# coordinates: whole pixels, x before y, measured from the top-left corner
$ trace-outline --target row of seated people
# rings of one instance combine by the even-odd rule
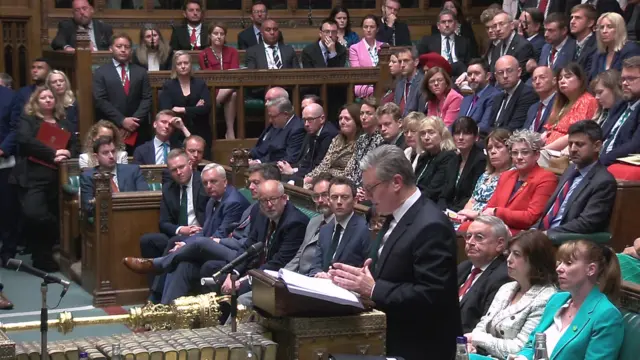
[[[472,222],[466,235],[466,252],[470,260],[462,263],[456,269],[450,259],[456,257],[434,242],[435,234],[425,235],[415,240],[439,248],[438,277],[429,271],[429,279],[420,279],[418,275],[409,275],[415,283],[441,284],[443,291],[423,290],[446,298],[445,302],[430,303],[430,319],[447,319],[438,338],[465,333],[472,353],[503,358],[510,354],[532,359],[535,333],[547,333],[549,353],[556,358],[588,357],[595,353],[604,359],[616,359],[624,337],[621,315],[614,305],[619,294],[620,272],[617,258],[610,248],[582,240],[563,244],[555,257],[552,243],[543,232],[536,230],[524,231],[512,239],[509,227],[497,217],[483,214]],[[310,220],[292,205],[285,194],[277,167],[272,164],[250,165],[248,186],[256,203],[245,209],[238,222],[219,237],[211,231],[175,237],[174,231],[164,233],[166,247],[151,245],[147,234],[141,240],[141,250],[148,258],[124,258],[123,263],[134,272],[157,276],[153,281],[155,295],[164,303],[193,291],[218,291],[229,293],[232,287],[230,275],[219,279],[220,285],[214,289],[196,285],[200,278],[209,276],[257,242],[265,242],[265,251],[248,264],[236,267],[241,302],[250,303],[251,283],[246,275],[247,269],[276,270],[283,268],[311,276],[330,278],[337,284],[352,289],[345,283],[348,266],[376,278],[382,290],[388,280],[398,282],[382,270],[379,263],[396,264],[403,261],[416,271],[425,271],[426,262],[412,263],[412,256],[421,257],[409,248],[390,263],[383,244],[391,239],[394,228],[386,219],[376,240],[371,241],[367,221],[354,213],[357,190],[349,179],[324,173],[313,179],[313,197],[319,215]],[[399,176],[407,174],[406,188],[414,188],[413,196],[420,197],[410,161],[399,148],[385,144],[369,154],[363,164],[376,155],[387,158],[385,168]],[[396,334],[392,335],[388,331],[388,354],[414,360],[421,357]],[[374,299],[378,307],[387,312],[390,321],[399,314],[397,301],[410,301],[399,294],[388,300],[376,296],[376,288],[365,295]],[[373,185],[394,180],[371,179],[364,164],[366,190],[378,209],[383,209],[382,196]],[[412,342],[418,339],[432,343],[432,351],[448,354],[454,348],[450,339],[438,343],[425,335],[413,335]],[[445,221],[453,237],[452,225],[426,196],[421,195],[435,213],[418,212],[415,216],[431,216],[420,221]],[[230,197],[205,215],[204,222],[211,224],[215,216],[231,216],[221,207],[236,202]],[[562,330],[581,324],[578,337],[571,333],[564,337]],[[397,226],[408,226],[400,220],[410,205],[399,214],[393,213]],[[400,234],[394,247],[406,247],[401,241],[408,236]],[[553,316],[561,316],[561,325],[554,325]],[[178,213],[175,200],[173,210],[163,209],[167,213]],[[178,158],[171,158],[169,167],[173,169]],[[174,181],[184,183],[184,179],[174,176]]]

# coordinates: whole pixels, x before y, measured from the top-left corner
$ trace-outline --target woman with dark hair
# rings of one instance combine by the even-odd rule
[[[209,40],[210,46],[199,53],[199,63],[202,70],[231,70],[239,68],[239,58],[238,51],[234,48],[226,45],[227,26],[223,23],[219,22],[215,22],[209,28]],[[236,91],[233,89],[216,89],[216,105],[220,105],[224,106],[224,113],[226,125],[226,131],[225,138],[229,140],[235,139],[234,125],[237,111]]]
[[[457,156],[448,164],[449,168],[447,172],[448,178],[439,200],[439,204],[442,209],[449,209],[457,212],[465,206],[471,196],[477,181],[484,171],[486,166],[486,157],[481,147],[477,145],[479,130],[475,121],[469,117],[463,116],[454,121],[452,128],[453,139],[457,150]]]
[[[349,61],[350,67],[375,67],[378,65],[379,59],[378,53],[382,44],[382,42],[376,40],[376,36],[380,27],[380,21],[377,16],[369,14],[365,16],[362,21],[363,37],[361,41],[352,45],[349,49]],[[372,85],[356,85],[353,90],[357,98],[365,98],[373,95],[374,89]]]
[[[391,76],[391,81],[388,83],[387,90],[383,96],[381,102],[382,105],[394,101],[395,93],[395,89],[398,81],[402,75],[402,67],[398,59],[398,54],[396,50],[390,55],[389,62],[389,69]]]
[[[26,105],[19,122],[19,127],[16,134],[17,149],[16,164],[9,178],[9,183],[16,185],[22,209],[24,223],[23,232],[27,245],[32,249],[33,266],[46,272],[54,272],[58,270],[58,265],[54,262],[52,249],[58,233],[58,204],[59,180],[58,167],[61,162],[72,157],[70,149],[74,148],[70,140],[63,149],[56,150],[41,141],[38,137],[40,129],[44,126],[68,132],[74,126],[65,119],[65,111],[62,103],[56,102],[56,98],[50,89],[41,86],[34,91]]]
[[[585,240],[571,240],[561,245],[556,254],[557,263],[556,270],[561,291],[549,299],[538,325],[531,333],[525,346],[514,358],[533,360],[537,334],[545,334],[545,339],[548,358],[558,360],[581,359],[617,360],[624,338],[624,327],[622,315],[616,306],[620,294],[621,280],[620,264],[614,252],[610,247]]]
[[[145,68],[149,71],[170,70],[173,56],[173,51],[168,43],[166,43],[157,25],[148,23],[142,27],[140,31],[138,48],[133,52],[132,59],[132,63],[139,65]]]
[[[447,9],[451,11],[455,14],[458,25],[457,29],[455,30],[455,34],[466,38],[470,40],[470,44],[471,48],[467,51],[472,54],[477,54],[478,46],[477,42],[474,35],[473,29],[470,22],[466,19],[463,13],[462,7],[460,2],[456,0],[447,0],[443,2],[441,10]],[[435,23],[432,27],[432,34],[439,34],[439,30]]]
[[[487,355],[493,358],[504,359],[510,354],[520,351],[524,346],[531,333],[538,325],[545,307],[550,297],[556,293],[557,275],[555,269],[554,247],[551,241],[543,232],[535,230],[529,230],[519,234],[511,240],[508,246],[509,253],[507,263],[508,274],[514,281],[502,285],[496,294],[487,312],[482,318],[471,333],[466,334],[471,359],[477,359],[490,358],[478,355]]]
[[[348,11],[345,7],[337,6],[332,9],[330,13],[329,18],[334,20],[338,26],[338,41],[344,46],[348,49],[352,45],[359,41],[359,37],[351,28],[351,22],[350,15]]]
[[[439,67],[435,67],[428,70],[425,75],[422,84],[422,91],[426,98],[426,109],[420,108],[417,110],[425,112],[427,116],[436,116],[442,118],[446,126],[450,126],[454,121],[458,115],[463,96],[453,89],[453,83],[448,73],[443,69]]]
[[[376,112],[379,105],[378,101],[373,97],[365,98],[361,103],[361,107],[359,115],[363,131],[357,139],[354,151],[354,155],[347,167],[345,176],[351,179],[357,187],[360,187],[362,182],[362,172],[360,166],[360,162],[365,155],[370,151],[376,148],[384,143],[384,139],[380,133]]]

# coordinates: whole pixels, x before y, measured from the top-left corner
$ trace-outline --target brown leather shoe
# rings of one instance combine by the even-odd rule
[[[125,266],[132,271],[139,274],[143,274],[160,273],[160,272],[153,264],[153,260],[145,258],[125,257],[122,261]]]
[[[14,306],[12,302],[4,296],[4,294],[0,292],[0,309],[3,310],[9,310],[13,309]]]

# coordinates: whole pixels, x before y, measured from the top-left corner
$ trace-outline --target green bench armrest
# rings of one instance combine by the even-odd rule
[[[633,312],[622,310],[624,329],[624,338],[618,360],[634,360],[638,359],[638,355],[640,352],[640,335],[640,314]]]
[[[79,190],[78,187],[74,187],[73,185],[69,184],[64,184],[62,187],[62,189],[65,194],[72,195],[77,195]]]
[[[612,236],[611,233],[605,232],[601,232],[588,234],[568,233],[559,233],[551,231],[547,233],[549,238],[550,238],[554,245],[560,245],[568,241],[572,240],[576,240],[583,239],[592,241],[599,244],[605,244],[610,242]]]

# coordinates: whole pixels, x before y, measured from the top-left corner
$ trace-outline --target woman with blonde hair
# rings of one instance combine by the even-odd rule
[[[451,134],[440,117],[432,116],[427,116],[420,124],[418,135],[419,142],[424,151],[419,157],[418,163],[415,170],[416,176],[416,183],[423,195],[436,202],[443,191],[447,180],[450,177],[448,173],[449,164],[456,156],[456,147]]]
[[[59,269],[52,256],[52,249],[58,230],[58,165],[63,161],[72,157],[71,151],[74,147],[71,141],[67,141],[62,149],[56,150],[41,141],[38,137],[40,129],[44,126],[50,128],[48,131],[64,134],[72,128],[72,124],[66,120],[63,104],[57,101],[51,89],[44,87],[37,87],[28,101],[20,118],[19,125],[16,135],[17,148],[16,163],[9,177],[9,183],[16,185],[21,205],[24,222],[23,231],[27,244],[32,250],[33,266],[46,272],[54,272]]]
[[[137,48],[133,53],[132,58],[132,63],[142,66],[149,71],[170,70],[171,68],[173,52],[169,44],[164,39],[157,25],[151,23],[147,23],[140,29],[139,40],[139,44]]]
[[[635,42],[627,40],[627,31],[624,18],[619,14],[612,12],[608,12],[601,15],[598,19],[596,29],[597,50],[593,57],[591,69],[590,79],[594,79],[598,74],[606,70],[613,69],[621,71],[623,61],[627,58],[640,55],[640,47]]]
[[[623,97],[621,85],[620,72],[614,69],[611,69],[600,73],[591,82],[590,87],[598,104],[598,110],[592,119],[600,125],[602,125],[608,117],[610,110],[616,108],[618,104],[623,101]]]
[[[115,146],[117,150],[116,159],[116,163],[121,164],[128,164],[128,156],[120,132],[114,123],[106,120],[100,120],[90,128],[85,137],[83,144],[83,152],[79,157],[79,166],[81,170],[94,167],[98,165],[93,152],[93,146],[95,141],[99,138],[103,136],[111,137],[114,141]]]
[[[407,147],[404,151],[406,156],[410,161],[415,172],[419,157],[424,151],[418,137],[419,130],[422,122],[426,117],[423,113],[414,111],[406,115],[402,122],[402,127]]]
[[[192,134],[202,137],[206,142],[204,158],[209,160],[211,155],[210,147],[212,143],[211,116],[212,107],[211,100],[211,95],[206,83],[203,79],[193,76],[191,57],[187,51],[180,50],[174,53],[172,65],[171,78],[164,83],[162,89],[159,99],[159,111],[166,110],[172,110],[178,117],[182,118],[184,125],[189,129]],[[184,139],[175,139],[175,141],[181,141]]]
[[[71,88],[71,84],[65,73],[59,70],[52,70],[47,77],[45,83],[47,88],[51,89],[56,99],[56,102],[62,105],[65,111],[66,120],[70,122],[73,125],[72,132],[76,132],[78,128],[77,109],[77,103],[76,98]]]

